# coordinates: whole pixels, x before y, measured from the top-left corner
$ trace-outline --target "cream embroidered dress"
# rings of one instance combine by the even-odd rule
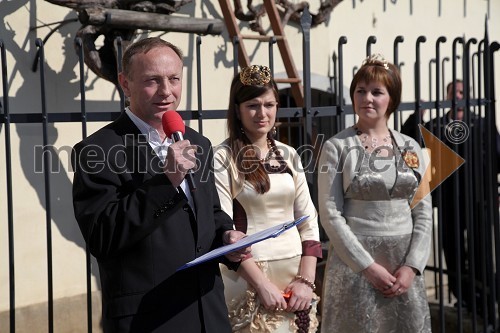
[[[267,278],[283,291],[299,272],[299,267],[302,253],[321,257],[321,250],[316,210],[312,202],[302,166],[295,150],[288,146],[275,142],[285,163],[281,171],[267,168],[271,183],[269,192],[258,194],[251,185],[238,179],[237,169],[230,155],[228,146],[224,143],[215,147],[214,160],[215,177],[222,208],[227,213],[233,218],[237,230],[250,234],[263,230],[277,224],[293,220],[305,214],[310,217],[296,228],[291,229],[277,237],[252,245],[252,257]],[[221,266],[224,281],[226,302],[228,306],[230,321],[234,332],[298,332],[295,313],[269,311],[260,305],[259,299],[252,287],[237,273]],[[316,332],[318,325],[316,314],[316,307],[319,297],[314,295],[314,304],[309,313],[310,322],[308,332]]]
[[[425,170],[421,149],[414,140],[397,132],[391,132],[395,145],[392,156],[383,160],[365,152],[353,128],[348,128],[327,141],[323,146],[318,171],[320,220],[331,242],[324,278],[321,331],[325,333],[364,332],[394,333],[431,332],[430,314],[425,289],[423,272],[429,256],[432,224],[432,212],[430,195],[426,196],[414,209],[410,209],[410,204]],[[419,271],[407,292],[394,298],[386,298],[365,279],[361,272],[375,261],[392,273],[404,264]],[[410,169],[401,156],[405,151],[417,156],[420,163],[418,168]]]

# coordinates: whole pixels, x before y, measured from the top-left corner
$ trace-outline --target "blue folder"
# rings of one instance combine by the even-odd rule
[[[179,271],[202,263],[216,258],[226,254],[262,241],[270,238],[274,238],[286,231],[296,226],[308,218],[310,216],[306,215],[299,218],[293,221],[282,223],[256,233],[251,235],[249,235],[232,244],[226,245],[213,250],[189,262],[177,269]]]

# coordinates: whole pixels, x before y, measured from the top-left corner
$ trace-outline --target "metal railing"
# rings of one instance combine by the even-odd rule
[[[472,132],[472,139],[466,142],[463,157],[468,163],[459,172],[466,173],[468,181],[465,188],[456,188],[455,201],[461,195],[466,196],[466,227],[468,244],[458,244],[469,248],[469,266],[467,271],[474,287],[478,271],[483,294],[481,308],[488,309],[479,315],[477,304],[473,302],[471,312],[474,332],[498,331],[499,310],[497,293],[500,289],[495,272],[500,260],[500,231],[498,225],[498,194],[496,172],[497,160],[496,131],[493,54],[500,48],[497,42],[490,43],[486,32],[483,40],[456,38],[452,43],[453,58],[441,57],[441,49],[447,41],[446,37],[439,37],[435,42],[435,56],[428,60],[429,76],[428,85],[429,97],[435,91],[433,100],[423,102],[421,97],[424,90],[421,75],[422,60],[420,44],[428,42],[426,36],[420,36],[415,43],[415,60],[413,78],[404,77],[403,81],[413,80],[415,84],[415,97],[413,101],[402,102],[393,118],[393,126],[397,131],[401,126],[405,114],[429,108],[432,117],[441,117],[448,108],[465,107],[467,111],[464,122],[470,126],[472,117],[484,118],[483,127]],[[85,89],[85,64],[81,41],[78,37],[75,42],[79,64],[81,113],[53,113],[46,106],[46,89],[51,86],[44,78],[45,57],[43,40],[36,39],[39,66],[41,113],[27,113],[11,112],[9,103],[8,68],[5,45],[0,38],[2,90],[3,96],[0,123],[5,139],[5,187],[0,190],[7,192],[7,209],[0,218],[2,222],[6,220],[8,231],[8,263],[9,277],[10,331],[16,332],[16,265],[14,249],[22,244],[14,245],[14,214],[13,210],[11,125],[32,123],[41,124],[43,132],[40,142],[45,151],[49,148],[47,134],[49,125],[59,123],[81,123],[82,138],[87,137],[87,123],[99,121],[111,121],[119,115],[124,104],[123,97],[116,112],[101,112],[87,111]],[[278,135],[298,148],[314,145],[321,135],[328,138],[346,127],[346,123],[356,118],[350,105],[346,104],[343,92],[345,73],[352,71],[344,66],[344,45],[349,44],[346,37],[339,38],[337,50],[333,51],[331,89],[312,96],[310,62],[310,14],[306,11],[302,19],[304,104],[297,107],[285,92],[279,113],[281,125]],[[442,256],[443,238],[451,235],[443,235],[440,198],[451,193],[441,193],[439,187],[434,194],[437,198],[437,231],[433,239],[433,265],[426,268],[434,274],[435,301],[439,304],[438,318],[440,331],[445,332],[445,308],[446,298],[443,277],[447,274]],[[43,154],[44,172],[45,211],[48,284],[48,332],[54,332],[52,237],[51,184],[49,162],[50,154]],[[204,110],[202,98],[201,59],[202,36],[196,38],[196,71],[198,86],[198,110],[180,112],[185,120],[197,120],[199,133],[203,133],[205,119],[225,119],[225,110]],[[465,100],[444,101],[445,63],[451,61],[453,81],[457,79],[457,66],[462,65],[464,87]],[[311,192],[316,204],[315,162],[318,150],[306,150],[303,156]],[[92,332],[91,258],[87,248],[86,254],[87,281],[87,319],[88,331]],[[459,289],[456,316],[458,332],[463,332],[464,313],[461,308],[463,293],[472,291]],[[405,64],[400,61],[399,50],[404,44],[404,36],[396,36],[393,46],[393,62],[400,68]],[[273,49],[275,41],[272,37],[269,41],[269,64],[274,73]],[[371,35],[366,41],[366,54],[371,54],[371,47],[378,39]],[[238,70],[237,60],[238,40],[234,41],[234,71]],[[475,159],[472,153],[480,151],[483,160]],[[434,132],[441,139],[444,135],[438,126]],[[458,274],[464,269],[458,259]],[[461,231],[457,226],[454,238]],[[490,325],[478,325],[479,321]],[[457,248],[458,257],[462,252]]]

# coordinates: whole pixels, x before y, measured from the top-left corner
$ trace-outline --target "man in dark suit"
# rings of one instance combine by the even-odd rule
[[[128,47],[123,56],[123,72],[119,74],[119,81],[130,104],[118,119],[104,127],[75,146],[73,158],[74,167],[73,200],[76,219],[92,255],[96,257],[99,264],[103,301],[103,328],[105,332],[159,332],[218,333],[230,331],[218,260],[212,261],[177,272],[179,267],[217,247],[234,242],[245,235],[234,230],[231,218],[221,210],[212,172],[212,149],[209,140],[188,127],[183,141],[171,142],[162,129],[162,114],[178,107],[181,97],[183,65],[181,51],[175,46],[159,38],[146,38]],[[235,270],[249,248],[230,254],[220,260]],[[194,169],[194,182],[197,188],[192,194],[184,178],[189,169]]]

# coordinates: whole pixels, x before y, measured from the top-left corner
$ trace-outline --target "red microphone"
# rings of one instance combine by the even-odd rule
[[[166,136],[170,137],[174,142],[184,140],[183,136],[185,132],[185,125],[182,118],[177,112],[173,110],[169,110],[164,113],[162,117],[162,126]],[[193,176],[193,172],[191,169],[187,171],[186,178],[191,192],[196,191],[196,186],[194,182]]]

